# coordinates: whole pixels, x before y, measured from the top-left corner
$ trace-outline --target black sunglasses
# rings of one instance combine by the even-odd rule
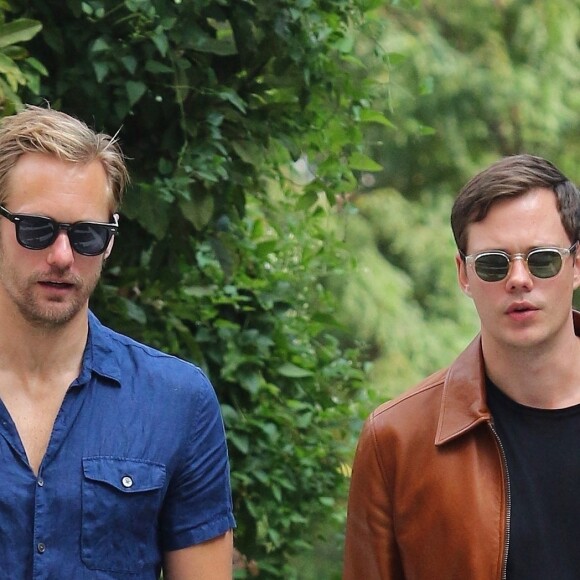
[[[534,249],[527,253],[508,254],[500,250],[486,251],[470,255],[461,254],[467,264],[473,264],[476,273],[481,280],[488,282],[502,281],[508,274],[513,260],[518,259],[524,260],[530,273],[537,278],[546,279],[556,276],[561,270],[564,259],[576,251],[579,242],[578,241],[568,248],[548,247]]]
[[[114,223],[87,222],[80,221],[72,224],[58,222],[48,217],[24,214],[13,214],[0,204],[0,214],[15,224],[16,237],[19,244],[27,249],[36,250],[45,249],[54,243],[61,229],[66,231],[72,248],[79,254],[87,256],[96,256],[102,254],[106,249],[112,237],[118,234],[118,220],[116,215],[113,216]]]

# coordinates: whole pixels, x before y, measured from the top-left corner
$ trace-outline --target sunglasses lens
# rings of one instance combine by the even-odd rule
[[[530,253],[527,259],[529,271],[535,276],[539,278],[550,278],[558,274],[562,266],[562,256],[557,251],[549,249],[542,249]]]
[[[33,216],[22,216],[20,220],[17,224],[16,232],[19,243],[23,246],[30,249],[44,249],[52,244],[56,236],[57,232],[55,224],[52,220],[46,218]]]
[[[111,237],[111,232],[109,228],[104,225],[98,224],[79,222],[69,229],[69,237],[73,249],[80,254],[90,256],[98,255],[104,252],[108,244]]]
[[[527,265],[530,273],[537,278],[547,279],[555,276],[560,272],[563,262],[563,258],[558,250],[547,248],[535,250],[529,253],[527,257]],[[498,252],[490,252],[479,255],[475,258],[474,265],[477,275],[483,280],[489,282],[493,282],[502,280],[507,276],[510,264],[508,256]]]
[[[499,281],[503,279],[507,275],[509,268],[509,261],[508,257],[500,253],[487,253],[479,256],[475,259],[474,265],[476,273],[481,279],[488,282]]]

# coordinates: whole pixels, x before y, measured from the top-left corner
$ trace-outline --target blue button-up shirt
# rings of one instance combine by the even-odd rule
[[[90,313],[88,339],[79,376],[69,388],[55,422],[50,440],[37,477],[31,470],[21,441],[7,409],[0,402],[0,578],[13,580],[26,579],[158,579],[163,551],[178,549],[217,537],[235,526],[230,492],[228,459],[223,426],[215,392],[198,367],[145,346],[105,328]]]

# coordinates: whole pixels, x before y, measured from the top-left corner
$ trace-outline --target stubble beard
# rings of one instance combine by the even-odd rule
[[[9,297],[18,310],[20,314],[31,326],[48,331],[52,331],[63,327],[76,317],[88,305],[88,301],[94,290],[100,278],[102,266],[89,278],[84,279],[79,276],[71,276],[53,269],[49,274],[57,278],[63,278],[74,287],[74,292],[62,299],[41,300],[38,295],[38,284],[40,280],[46,279],[46,274],[41,275],[37,274],[24,278],[19,278],[16,269],[4,263],[0,251],[0,281]]]

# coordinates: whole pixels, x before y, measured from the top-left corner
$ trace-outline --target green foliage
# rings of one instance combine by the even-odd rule
[[[40,55],[49,72],[39,93],[54,106],[90,122],[97,129],[120,134],[134,181],[122,209],[121,234],[92,306],[105,323],[140,340],[195,361],[207,370],[222,403],[232,462],[232,480],[237,521],[236,546],[249,560],[254,560],[263,577],[294,577],[287,557],[310,544],[312,523],[331,518],[347,488],[343,467],[359,427],[353,407],[364,378],[355,341],[342,342],[347,333],[335,320],[336,301],[325,282],[350,270],[351,262],[333,233],[331,213],[334,202],[356,187],[358,171],[377,169],[363,147],[363,126],[389,121],[371,108],[369,96],[381,90],[355,55],[355,31],[362,26],[364,9],[378,4],[359,0],[186,0],[65,0],[12,0],[15,17],[42,21],[42,32],[30,42],[31,54]],[[34,90],[22,91],[26,100],[35,101]]]
[[[375,148],[374,155],[384,166],[385,172],[378,176],[379,183],[395,187],[410,198],[420,199],[425,191],[437,194],[455,194],[467,179],[484,166],[500,157],[525,151],[553,159],[578,181],[578,118],[580,73],[579,62],[580,13],[577,0],[538,2],[472,0],[462,3],[445,0],[423,0],[413,11],[394,6],[380,8],[384,50],[402,56],[391,65],[398,81],[390,86],[389,114],[399,130],[392,139]]]
[[[366,407],[367,413],[376,403],[399,393],[437,369],[447,365],[466,345],[477,329],[475,314],[469,300],[461,294],[457,284],[454,261],[455,248],[449,225],[450,198],[435,197],[418,203],[409,201],[395,190],[380,189],[373,192],[359,195],[352,201],[358,212],[347,217],[342,227],[346,244],[356,257],[356,271],[345,284],[339,281],[336,288],[341,300],[343,320],[371,350],[373,362],[371,382],[374,387],[373,397]]]
[[[27,50],[22,44],[32,39],[41,30],[42,26],[40,22],[26,18],[21,18],[7,22],[5,18],[5,11],[10,9],[10,4],[4,0],[0,5],[0,110],[2,115],[13,113],[22,103],[18,95],[19,90],[25,88],[38,95],[41,76],[46,74],[46,70],[39,60],[31,56]]]
[[[343,316],[355,335],[366,340],[372,348],[374,388],[381,400],[405,389],[425,375],[450,362],[477,330],[477,316],[470,301],[458,291],[453,262],[455,251],[448,219],[452,198],[472,175],[498,157],[524,151],[539,154],[553,160],[578,182],[578,109],[580,14],[577,0],[538,2],[472,0],[465,4],[444,0],[379,5],[371,24],[381,39],[380,43],[360,42],[358,46],[362,61],[381,50],[389,66],[388,77],[383,68],[370,69],[379,78],[390,78],[388,100],[370,105],[387,117],[397,130],[376,122],[364,133],[375,158],[385,170],[366,177],[365,183],[379,191],[357,195],[350,201],[359,214],[350,220],[345,239],[358,258],[358,276],[351,277],[343,295]]]
[[[235,544],[242,553],[256,560],[264,575],[292,577],[292,570],[284,565],[288,556],[309,546],[304,529],[336,508],[336,497],[343,496],[347,482],[341,465],[347,461],[358,425],[353,426],[354,402],[364,376],[356,361],[356,352],[340,349],[333,312],[336,303],[321,281],[344,270],[345,258],[337,241],[323,230],[329,218],[294,209],[299,197],[288,192],[267,204],[249,200],[246,215],[240,223],[212,240],[192,244],[193,263],[186,268],[178,286],[164,287],[149,267],[151,280],[141,286],[138,311],[131,300],[134,322],[129,325],[132,335],[142,335],[148,342],[199,362],[208,372],[217,390],[228,429],[236,517],[239,525]],[[125,299],[118,295],[118,285],[100,287],[99,302],[108,304],[103,318],[118,326],[117,318],[127,316]],[[219,258],[226,247],[235,248],[236,266],[229,275]],[[286,217],[283,223],[275,221],[280,214]]]

